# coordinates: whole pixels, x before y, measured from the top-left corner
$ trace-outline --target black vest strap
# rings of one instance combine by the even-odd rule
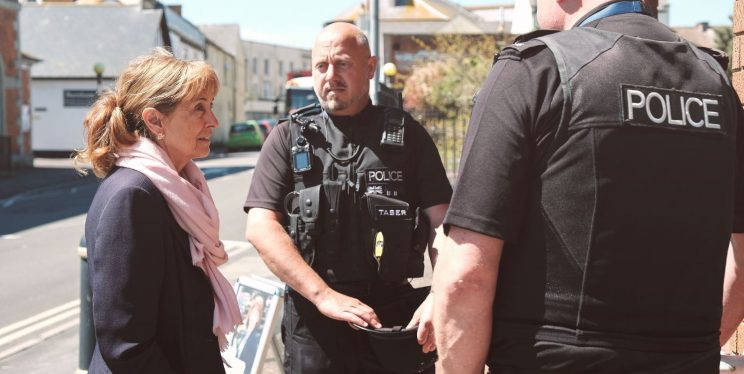
[[[559,73],[564,99],[560,122],[556,130],[554,138],[543,158],[538,161],[540,166],[544,165],[567,136],[569,123],[571,118],[573,98],[570,83],[571,78],[584,66],[604,51],[609,50],[622,35],[598,30],[593,28],[577,28],[564,32],[551,34],[535,38],[546,45],[554,55]],[[582,48],[575,48],[575,44],[580,44]]]

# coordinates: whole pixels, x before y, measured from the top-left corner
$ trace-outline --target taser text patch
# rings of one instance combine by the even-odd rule
[[[710,131],[717,132],[722,131],[723,115],[723,96],[665,89],[661,88],[629,85],[621,85],[623,113],[623,122],[628,124],[645,126],[697,131]]]

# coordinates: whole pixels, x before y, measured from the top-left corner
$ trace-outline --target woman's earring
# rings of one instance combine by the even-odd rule
[[[163,140],[165,138],[165,134],[163,133],[159,133],[158,135],[157,133],[156,139],[159,140]]]

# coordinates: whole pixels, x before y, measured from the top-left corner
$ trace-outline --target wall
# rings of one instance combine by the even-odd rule
[[[744,98],[744,64],[741,57],[741,52],[744,45],[744,0],[734,0],[734,10],[733,25],[734,41],[731,59],[731,64],[733,72],[733,84],[740,98]],[[736,332],[724,347],[724,351],[740,354],[744,353],[744,325],[740,325]]]
[[[16,1],[0,0],[0,136],[10,137],[10,160],[4,159],[0,161],[0,169],[11,166],[15,167],[28,165],[31,163],[30,150],[24,146],[28,133],[27,129],[22,128],[22,109],[24,102],[24,83],[28,85],[28,80],[23,80],[19,33],[18,14],[20,7]],[[6,161],[11,161],[7,166]]]
[[[244,41],[245,63],[245,113],[247,119],[259,119],[269,117],[276,117],[273,113],[274,99],[279,98],[278,109],[279,116],[284,110],[284,89],[287,78],[287,73],[292,70],[310,70],[310,50],[246,41]],[[267,62],[268,69],[264,70]]]
[[[234,110],[235,106],[234,99],[234,87],[236,83],[234,57],[228,54],[212,43],[207,41],[207,61],[213,68],[217,74],[220,82],[220,87],[217,95],[214,100],[213,107],[213,111],[217,119],[219,124],[218,128],[213,131],[212,138],[212,142],[218,144],[224,144],[227,140],[230,125],[235,121]]]
[[[32,132],[32,148],[36,154],[43,154],[49,152],[61,153],[68,152],[81,148],[83,144],[83,120],[90,107],[85,106],[71,107],[64,107],[64,90],[96,90],[96,79],[34,79],[31,84],[32,118],[33,123]],[[103,80],[102,87],[113,86],[114,82],[110,80]]]

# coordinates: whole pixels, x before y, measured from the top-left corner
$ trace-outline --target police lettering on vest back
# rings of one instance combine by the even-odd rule
[[[701,93],[686,92],[653,87],[622,85],[623,96],[624,122],[649,126],[676,127],[682,129],[706,130],[711,131],[721,130],[720,108],[722,99],[720,96]]]

